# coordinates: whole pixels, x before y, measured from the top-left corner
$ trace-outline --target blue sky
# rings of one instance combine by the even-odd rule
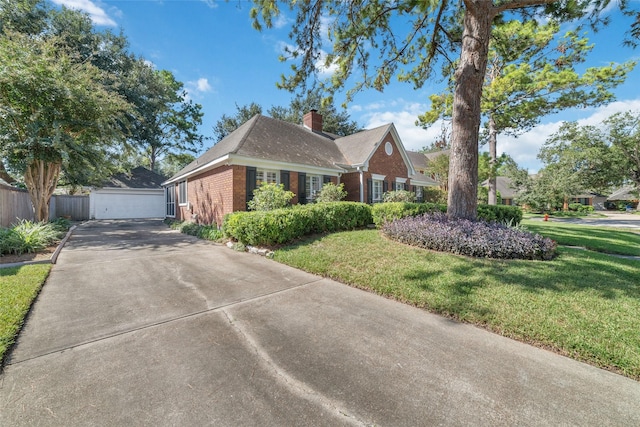
[[[278,60],[284,46],[291,43],[287,36],[294,14],[283,9],[284,13],[273,28],[258,32],[252,28],[249,13],[252,3],[245,0],[49,0],[55,4],[82,10],[88,13],[98,28],[124,32],[130,43],[130,51],[152,62],[157,68],[170,70],[185,86],[193,100],[203,106],[204,117],[201,132],[206,136],[212,136],[212,127],[223,114],[234,114],[235,106],[257,102],[265,110],[274,105],[288,106],[293,94],[276,88],[275,84],[283,73],[287,73],[289,65]],[[351,118],[365,128],[371,128],[393,121],[406,148],[410,150],[417,150],[430,144],[439,131],[438,125],[427,131],[413,125],[417,116],[429,108],[428,95],[439,92],[440,86],[435,79],[416,91],[411,84],[394,82],[381,93],[374,90],[359,93],[348,107]],[[523,167],[534,173],[541,167],[536,155],[547,136],[557,130],[563,120],[577,120],[583,124],[596,124],[616,111],[640,110],[640,65],[629,76],[625,83],[616,89],[617,101],[605,107],[573,110],[543,118],[541,125],[518,138],[498,136],[498,153],[507,152]],[[612,11],[613,24],[589,38],[595,47],[588,60],[588,66],[603,65],[612,62],[621,62],[638,57],[640,51],[622,46],[623,33],[629,28],[629,21]],[[337,96],[337,104],[344,100]]]

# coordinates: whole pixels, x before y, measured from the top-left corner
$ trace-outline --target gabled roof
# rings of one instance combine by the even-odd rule
[[[633,201],[638,200],[638,193],[635,191],[635,187],[632,185],[626,185],[614,191],[606,200],[613,201]]]
[[[258,114],[246,122],[164,183],[166,185],[219,166],[223,164],[241,164],[249,165],[262,164],[286,167],[290,165],[306,167],[312,170],[338,174],[348,169],[361,166],[366,167],[371,157],[389,132],[398,143],[398,149],[408,168],[408,175],[413,175],[415,171],[406,151],[403,147],[394,125],[390,124],[343,137],[321,132],[314,132],[305,127]]]
[[[513,188],[513,184],[511,179],[507,177],[503,176],[496,176],[496,188],[502,198],[514,198],[516,194],[516,189]],[[480,184],[484,187],[488,187],[490,181],[486,180]]]
[[[425,170],[427,166],[427,158],[425,154],[426,153],[411,151],[407,151],[407,153],[414,167],[414,169],[419,170]]]
[[[337,164],[345,164],[346,160],[331,137],[327,133],[319,134],[298,125],[257,114],[208,150],[204,154],[177,173],[167,182],[172,182],[229,155],[233,155],[240,158],[250,158],[285,163],[303,165],[327,169],[332,169],[338,172],[343,170]]]
[[[392,125],[388,124],[370,130],[366,130],[347,136],[336,139],[335,143],[343,154],[346,160],[346,164],[356,166],[366,164],[385,136],[391,129]]]
[[[161,184],[165,179],[165,177],[141,166],[131,169],[130,173],[118,173],[114,175],[107,181],[103,184],[102,188],[123,188],[142,189],[161,188]]]

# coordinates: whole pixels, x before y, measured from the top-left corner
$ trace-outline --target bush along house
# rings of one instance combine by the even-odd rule
[[[253,196],[253,190],[265,182],[280,184],[295,194],[292,204],[312,203],[325,183],[344,184],[348,200],[369,203],[381,202],[384,191],[409,190],[421,194],[422,187],[436,185],[430,178],[416,172],[393,124],[389,124],[347,136],[340,136],[323,132],[321,115],[314,110],[304,115],[302,126],[259,115],[254,116],[164,183],[166,206],[166,217],[206,224],[221,223],[225,214],[246,209],[247,203]]]

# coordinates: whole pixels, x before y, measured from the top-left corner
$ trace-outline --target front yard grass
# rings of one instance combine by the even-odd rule
[[[0,361],[4,360],[5,354],[14,341],[16,335],[20,329],[33,301],[44,283],[49,273],[51,266],[50,264],[38,264],[19,267],[5,268],[0,268]]]
[[[527,220],[523,220],[522,224],[526,230],[551,238],[556,241],[559,245],[584,247],[590,250],[607,253],[634,256],[640,256],[640,234],[632,231],[606,227],[585,226],[581,225],[552,222],[548,222]]]
[[[477,325],[497,333],[555,351],[573,358],[640,380],[640,271],[640,261],[617,258],[603,254],[561,247],[558,256],[551,261],[495,260],[472,258],[428,251],[401,244],[385,238],[376,230],[359,230],[312,238],[276,251],[274,260],[446,316]]]

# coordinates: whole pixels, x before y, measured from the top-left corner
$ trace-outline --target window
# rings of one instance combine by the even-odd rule
[[[395,185],[395,189],[396,191],[400,191],[405,190],[405,183],[403,182],[396,182]]]
[[[175,217],[175,185],[171,185],[165,188],[166,211],[165,213],[167,217]]]
[[[306,175],[306,192],[307,200],[314,200],[321,190],[322,189],[323,181],[322,176],[316,175]]]
[[[187,182],[185,179],[184,181],[180,181],[178,184],[178,199],[179,205],[186,205],[187,203]]]
[[[264,183],[274,184],[278,184],[278,171],[258,169],[256,173],[256,187],[260,186]]]
[[[381,202],[383,197],[383,181],[374,179],[372,182],[372,198],[374,203],[377,202]]]
[[[416,186],[415,188],[415,192],[417,201],[422,202],[423,198],[423,188],[420,186]]]

